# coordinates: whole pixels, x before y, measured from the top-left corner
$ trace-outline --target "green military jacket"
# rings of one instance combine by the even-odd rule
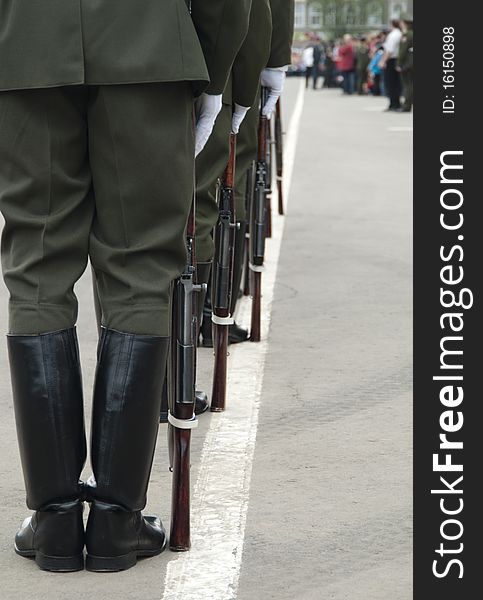
[[[117,84],[172,81],[192,81],[198,94],[209,85],[208,91],[215,94],[223,91],[234,59],[247,33],[251,0],[125,0],[0,0],[0,90],[51,87],[78,84]]]
[[[409,30],[404,33],[401,39],[399,50],[399,54],[397,64],[398,68],[399,67],[404,71],[413,69],[413,30]]]
[[[266,66],[273,68],[289,65],[291,62],[291,50],[294,28],[294,0],[270,0],[272,19],[272,33],[269,59]]]
[[[224,103],[230,103],[235,102],[243,106],[252,106],[256,96],[260,79],[260,72],[267,66],[272,68],[285,66],[291,64],[291,50],[293,34],[294,16],[294,0],[252,0],[248,33],[238,53],[233,66],[231,84],[227,86],[224,96]]]
[[[365,73],[370,62],[369,51],[368,47],[358,47],[355,52],[356,60],[356,70],[359,72]]]

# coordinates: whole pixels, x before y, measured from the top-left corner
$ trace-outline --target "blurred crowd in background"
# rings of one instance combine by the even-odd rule
[[[346,34],[341,39],[325,41],[313,33],[306,33],[307,42],[304,49],[295,56],[293,65],[289,74],[294,75],[305,76],[307,88],[317,89],[341,87],[343,95],[362,95],[387,96],[389,104],[385,110],[399,112],[411,112],[413,104],[413,18],[409,15],[403,15],[400,19],[391,21],[391,27],[369,34],[354,35]]]

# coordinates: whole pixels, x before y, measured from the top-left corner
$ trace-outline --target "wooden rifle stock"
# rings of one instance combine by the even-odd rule
[[[243,282],[243,296],[250,296],[250,280],[249,257],[249,233],[245,239],[244,261]]]
[[[280,215],[284,215],[283,185],[283,133],[282,128],[281,105],[281,99],[279,98],[276,105],[275,122],[275,145],[276,167],[276,171],[278,195],[278,211]]]
[[[261,274],[263,270],[267,221],[267,166],[266,162],[267,154],[267,119],[263,114],[263,110],[268,94],[267,89],[262,87],[258,136],[258,151],[255,174],[255,187],[250,216],[250,264],[251,276],[252,314],[250,340],[254,342],[259,342],[261,338]]]
[[[197,321],[194,294],[201,291],[204,286],[195,284],[194,221],[194,200],[193,207],[189,218],[187,230],[187,251],[188,259],[184,272],[174,283],[172,306],[172,328],[168,375],[169,412],[168,417],[168,437],[170,460],[170,468],[173,474],[172,487],[172,506],[170,540],[170,548],[174,551],[187,551],[191,548],[190,529],[190,455],[191,429],[197,425],[195,414],[195,388]]]
[[[233,277],[234,241],[236,222],[234,192],[235,164],[236,160],[236,134],[230,133],[230,150],[228,163],[223,176],[221,184],[218,188],[218,195],[219,217],[215,230],[215,256],[212,271],[212,292],[214,367],[212,397],[210,411],[215,412],[225,411],[226,399],[226,390],[229,325],[233,322],[230,313]]]

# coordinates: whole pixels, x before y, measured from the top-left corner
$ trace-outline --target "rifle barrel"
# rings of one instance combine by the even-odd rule
[[[275,137],[276,159],[277,184],[278,194],[278,208],[280,216],[284,214],[283,187],[283,135],[282,128],[281,105],[280,97],[276,105],[275,124]]]
[[[268,90],[262,87],[258,136],[258,159],[256,165],[255,188],[250,217],[250,259],[251,279],[252,311],[250,341],[259,342],[261,338],[261,273],[263,269],[268,220],[267,219],[267,207],[269,207],[269,200],[267,180],[267,120],[262,111],[268,95]]]

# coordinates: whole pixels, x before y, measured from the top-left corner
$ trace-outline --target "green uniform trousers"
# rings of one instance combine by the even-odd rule
[[[184,233],[193,193],[192,173],[194,168],[193,95],[188,82],[101,86],[79,86],[0,92],[0,207],[5,219],[1,251],[4,278],[10,293],[9,329],[12,334],[34,334],[71,327],[76,323],[78,306],[73,287],[85,270],[89,257],[96,272],[104,325],[125,332],[166,336],[169,332],[169,293],[171,281],[182,272],[186,257]]]
[[[402,106],[403,110],[411,111],[413,104],[413,69],[406,69],[401,72],[403,86],[404,102]]]
[[[222,175],[227,164],[229,156],[229,135],[231,130],[232,116],[232,106],[224,103],[222,109],[216,120],[213,132],[205,147],[196,159],[196,243],[197,261],[202,262],[208,262],[212,260],[214,253],[214,247],[212,232],[218,218],[218,207],[216,201],[216,189],[217,181]],[[240,128],[237,138],[237,146],[235,176],[235,203],[236,221],[242,221],[246,219],[246,184],[247,172],[256,156],[258,140],[259,92],[253,106],[248,112]]]

